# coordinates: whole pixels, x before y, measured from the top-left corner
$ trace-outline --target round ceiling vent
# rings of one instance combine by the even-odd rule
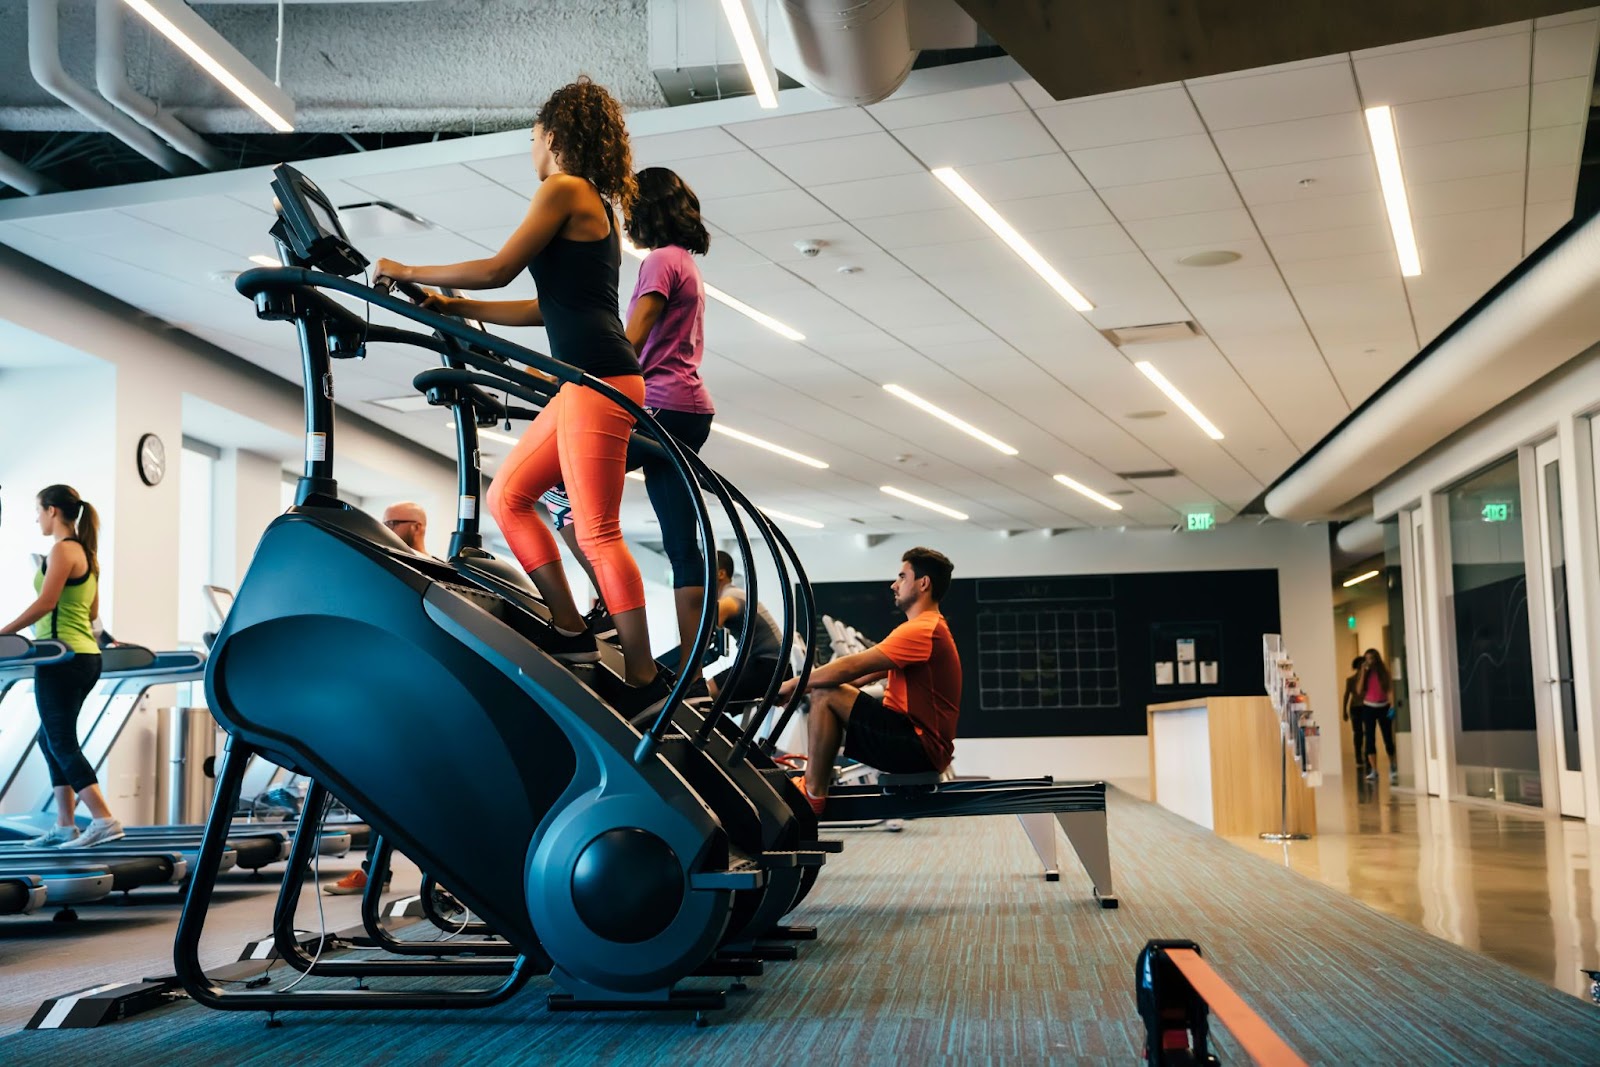
[[[1214,267],[1229,264],[1237,261],[1242,258],[1241,254],[1230,250],[1210,250],[1190,254],[1179,258],[1177,262],[1181,265],[1189,267]]]

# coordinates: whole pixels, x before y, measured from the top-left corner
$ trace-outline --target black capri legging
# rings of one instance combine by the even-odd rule
[[[97,783],[96,774],[83,753],[78,738],[78,717],[84,702],[93,690],[101,675],[102,657],[98,654],[79,653],[62,662],[37,667],[35,679],[35,693],[41,724],[37,740],[47,766],[52,787],[68,787],[77,792]]]
[[[660,527],[663,551],[672,564],[674,588],[697,587],[704,583],[704,564],[693,502],[670,460],[649,458],[639,464],[645,477],[646,489]],[[662,427],[684,448],[697,454],[708,439],[713,419],[712,414],[699,414],[652,408],[651,413]]]

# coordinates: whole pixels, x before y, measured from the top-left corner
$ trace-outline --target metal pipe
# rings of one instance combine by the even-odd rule
[[[27,195],[38,195],[51,192],[59,191],[60,187],[42,174],[7,155],[0,153],[0,183],[9,185]]]
[[[61,65],[59,41],[59,0],[29,0],[28,37],[29,69],[39,86],[114,136],[146,158],[169,172],[178,173],[186,167],[182,158],[144,128],[72,79]]]
[[[120,0],[96,0],[95,64],[96,88],[110,103],[203,167],[213,170],[223,167],[226,162],[221,154],[194,131],[160,108],[155,102],[135,90],[128,79],[125,49],[124,5]]]

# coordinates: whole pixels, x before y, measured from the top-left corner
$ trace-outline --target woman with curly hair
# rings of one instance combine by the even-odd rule
[[[539,298],[528,301],[486,301],[432,297],[427,305],[434,310],[509,326],[544,326],[553,357],[604,381],[637,404],[644,404],[645,387],[639,363],[617,311],[621,245],[613,206],[626,213],[637,195],[628,135],[619,102],[585,76],[557,90],[541,107],[532,130],[532,163],[541,182],[523,222],[495,256],[448,265],[414,266],[380,258],[374,272],[381,278],[475,290],[504,287],[525,267],[533,278]],[[488,508],[550,610],[555,638],[548,651],[569,662],[593,662],[599,658],[595,637],[575,603],[562,568],[557,541],[535,507],[541,494],[560,480],[568,487],[579,544],[613,613],[630,690],[617,709],[632,717],[659,705],[669,689],[651,654],[641,573],[620,532],[619,515],[633,416],[593,389],[566,383],[529,426],[494,478],[487,495]]]

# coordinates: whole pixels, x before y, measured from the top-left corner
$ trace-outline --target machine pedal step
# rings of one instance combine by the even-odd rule
[[[816,851],[834,854],[842,853],[844,849],[844,841],[831,839],[829,840],[821,840],[801,842],[799,848],[803,851]]]
[[[92,987],[45,1000],[25,1025],[24,1029],[35,1030],[92,1028],[122,1020],[188,998],[174,977],[130,983],[113,983]]]
[[[736,959],[749,959],[763,961],[790,961],[798,959],[798,949],[793,945],[764,939],[742,944],[725,946],[718,954],[719,958]]]
[[[713,957],[702,964],[692,973],[696,977],[756,977],[764,974],[764,964],[761,960],[744,957],[723,957],[719,955]]]
[[[249,942],[239,956],[239,962],[281,959],[272,937]],[[318,950],[319,934],[306,931],[295,931],[296,941],[306,953],[315,955]],[[331,932],[322,948],[323,952],[347,950],[355,946]]]
[[[813,941],[818,939],[818,931],[815,926],[803,925],[779,925],[769,929],[767,937],[776,941]]]

